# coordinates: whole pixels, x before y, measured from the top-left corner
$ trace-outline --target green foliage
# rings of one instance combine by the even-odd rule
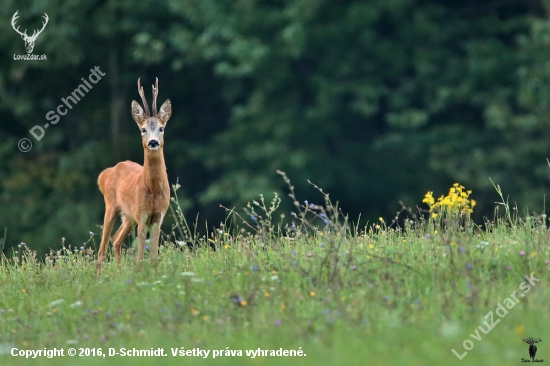
[[[545,5],[486,1],[471,3],[432,1],[340,1],[316,0],[278,1],[177,0],[128,2],[124,1],[27,0],[5,3],[0,12],[0,114],[0,229],[8,228],[7,247],[23,242],[44,250],[59,246],[62,237],[79,246],[102,220],[103,204],[95,182],[101,170],[122,160],[142,161],[141,145],[129,112],[131,99],[138,99],[135,84],[139,76],[145,86],[159,76],[160,99],[171,98],[175,112],[167,128],[165,152],[170,182],[181,184],[179,200],[186,215],[201,211],[200,220],[223,220],[224,211],[218,206],[241,207],[261,193],[281,192],[282,184],[275,173],[278,168],[287,172],[300,192],[308,191],[307,179],[316,182],[347,208],[351,216],[371,219],[397,211],[399,201],[413,207],[428,187],[441,192],[456,180],[477,192],[476,220],[492,212],[496,198],[489,176],[524,207],[541,212],[541,199],[548,185],[546,159],[548,135],[548,23]],[[56,107],[96,65],[108,74],[56,125],[25,155],[17,150],[17,143],[35,124],[44,125],[46,113]],[[15,61],[12,55],[24,53],[22,39],[11,29],[10,20],[16,9],[20,11],[19,23],[28,30],[39,24],[44,11],[51,20],[36,42],[35,53],[48,55],[48,61]]]
[[[135,266],[135,247],[125,251],[120,271],[114,261],[105,264],[100,278],[95,277],[94,235],[82,248],[67,247],[50,252],[43,261],[32,248],[21,246],[11,259],[1,258],[0,267],[0,361],[25,366],[28,360],[6,354],[11,349],[93,348],[107,354],[109,348],[164,349],[169,356],[160,359],[132,358],[133,364],[181,364],[182,358],[172,356],[170,348],[211,350],[209,359],[185,357],[186,363],[257,364],[244,351],[254,349],[303,349],[305,359],[285,358],[285,364],[325,364],[329,359],[338,364],[362,365],[384,359],[387,365],[463,364],[510,364],[526,357],[527,350],[520,342],[526,336],[547,337],[546,322],[549,297],[545,284],[550,278],[549,269],[548,233],[541,217],[518,218],[512,227],[501,221],[489,223],[487,229],[466,230],[451,225],[434,232],[431,221],[407,222],[403,228],[395,230],[395,223],[356,231],[346,222],[333,217],[324,225],[314,226],[311,221],[315,214],[332,212],[329,205],[301,205],[294,225],[286,227],[266,245],[263,236],[277,226],[269,218],[278,212],[276,197],[269,205],[258,201],[255,218],[248,223],[259,222],[260,233],[247,233],[240,230],[240,225],[222,225],[200,239],[213,243],[216,251],[204,246],[193,251],[181,250],[180,244],[167,237],[162,246],[157,269],[150,268],[147,257],[140,271]],[[485,315],[493,311],[495,328],[475,342],[470,335],[481,326],[486,330]],[[519,299],[504,317],[495,314],[498,305],[510,298],[512,293]],[[32,361],[36,365],[70,364],[67,357],[51,359],[42,357]],[[212,350],[226,350],[242,350],[243,357],[223,356],[213,362]],[[465,352],[461,345],[467,339],[474,341],[474,348],[460,362],[451,351]],[[78,358],[82,364],[106,364],[103,357]],[[526,275],[540,280],[525,291]],[[261,357],[265,364],[280,364],[280,358]],[[125,357],[105,358],[124,364]],[[392,357],[387,357],[390,345]]]

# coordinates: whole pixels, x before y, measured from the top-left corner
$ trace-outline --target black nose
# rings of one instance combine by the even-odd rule
[[[155,140],[150,140],[148,143],[148,147],[153,148],[159,147],[160,145],[159,141]]]

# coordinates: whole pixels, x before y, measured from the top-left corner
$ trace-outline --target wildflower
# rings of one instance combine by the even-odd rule
[[[508,265],[510,266],[507,266],[506,268],[508,271],[512,269],[512,266]]]
[[[547,266],[550,262],[549,260],[545,260],[544,264],[545,263]]]
[[[127,279],[126,282],[127,284],[131,284],[131,280],[129,279]]]
[[[281,310],[285,310],[286,309],[286,305],[284,304],[285,303],[281,304]]]
[[[229,249],[230,247],[230,245],[229,244],[225,244],[224,247],[224,249]]]
[[[127,314],[126,317],[127,320],[130,320],[131,319],[131,315],[129,314]]]
[[[426,236],[426,239],[430,239],[431,237],[430,233],[429,235],[428,233]]]
[[[384,222],[384,219],[381,217],[379,217],[379,221]]]
[[[536,256],[536,252],[532,252],[531,255],[532,257]]]
[[[93,313],[93,315],[98,315],[98,310],[94,310]]]
[[[178,308],[182,307],[181,306],[181,302],[180,301],[176,301],[175,303],[175,307]]]
[[[524,257],[522,256],[525,256],[525,252],[524,251],[520,251],[519,255],[520,253],[520,256]]]
[[[311,291],[310,294],[311,297],[315,297],[316,293],[313,291]]]
[[[256,266],[253,266],[253,269],[252,267],[253,271],[258,271],[258,266],[254,265]]]
[[[389,297],[388,296],[384,296],[383,300],[384,298],[384,301],[388,301],[389,299]]]
[[[356,267],[358,266],[354,265],[350,267],[352,270],[356,270],[358,268]]]
[[[329,314],[330,311],[327,309],[325,309],[324,312],[324,314]]]
[[[294,221],[291,225],[291,228],[294,229],[296,228]]]
[[[274,323],[275,326],[280,326],[282,322],[280,321],[282,320],[276,320]]]
[[[89,231],[90,236],[93,236],[95,234],[91,231]]]
[[[81,246],[80,249],[82,251],[84,251],[85,247],[83,246]]]
[[[368,255],[367,254],[366,259],[370,259],[370,256]]]
[[[326,245],[324,243],[320,243],[319,245],[320,247],[324,247]]]
[[[525,329],[524,328],[522,325],[520,325],[515,328],[515,332],[520,335],[522,335],[523,334]]]
[[[207,280],[206,285],[210,286],[211,282],[209,280],[208,282]]]
[[[307,253],[306,256],[308,257],[312,257],[312,253]]]
[[[312,203],[308,206],[311,208],[314,208],[315,206],[316,205]]]
[[[323,220],[325,224],[328,224],[330,222],[326,219]]]
[[[296,252],[297,251],[293,250],[291,251],[292,255],[296,256]]]
[[[251,215],[251,220],[256,221],[257,219],[257,217],[253,215]]]
[[[463,253],[465,252],[465,248],[464,247],[460,247],[459,250],[462,254]]]
[[[199,311],[195,309],[191,309],[191,314],[195,316],[199,314],[200,313]]]
[[[264,296],[265,294],[265,297],[269,297],[270,295],[270,293],[269,292],[265,292]]]
[[[468,270],[472,268],[472,264],[470,263],[469,262],[466,266],[466,270],[467,268]]]
[[[381,228],[380,225],[376,225],[375,227],[376,229],[380,229]]]
[[[149,246],[147,245],[145,245],[145,250],[149,250]]]
[[[22,289],[22,292],[25,293],[26,293],[26,289]]]
[[[414,302],[415,304],[419,304],[419,299],[415,299]]]
[[[472,290],[473,287],[472,284],[468,284],[468,290]]]
[[[371,242],[371,244],[369,244],[369,248],[372,249],[374,248],[374,246]]]

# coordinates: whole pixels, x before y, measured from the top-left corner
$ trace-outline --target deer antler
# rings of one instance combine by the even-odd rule
[[[156,79],[156,85],[152,87],[153,97],[153,103],[152,107],[153,111],[155,117],[157,117],[157,113],[158,113],[157,109],[157,105],[158,87],[158,76]]]
[[[147,117],[151,117],[151,115],[146,100],[143,89],[140,84],[140,78],[138,78],[138,91],[143,103],[145,111],[145,113]]]
[[[39,34],[43,31],[47,24],[49,20],[49,18],[46,12],[44,16],[45,22],[43,22],[43,27],[39,31],[35,30],[34,29],[33,35],[29,38],[34,38],[38,37]]]
[[[24,33],[20,31],[19,32],[19,27],[18,25],[16,29],[16,20],[19,16],[18,13],[18,9],[13,16],[11,22],[12,27],[16,32],[22,36],[27,37],[28,39],[28,35],[26,33],[26,28]]]

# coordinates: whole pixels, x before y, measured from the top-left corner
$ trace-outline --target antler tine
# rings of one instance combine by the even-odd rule
[[[138,83],[137,81],[138,87],[138,91],[143,103],[145,111],[146,116],[149,117],[151,116],[146,100],[143,89],[140,84],[140,78],[138,78]]]
[[[19,34],[23,36],[23,35],[27,36],[26,31],[24,32],[19,31],[19,27],[18,25],[16,29],[16,20],[19,16],[18,13],[18,9],[13,16],[12,19],[11,24],[13,29]]]
[[[156,117],[158,112],[157,109],[157,105],[158,87],[158,76],[156,79],[156,84],[152,87],[153,99],[153,103],[152,107],[155,118]]]

